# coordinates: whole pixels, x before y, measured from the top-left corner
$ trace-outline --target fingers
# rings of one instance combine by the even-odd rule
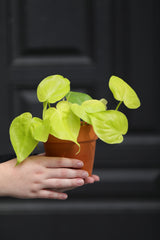
[[[69,168],[79,168],[83,167],[83,162],[79,160],[75,159],[67,158],[49,157],[44,157],[44,165],[48,168],[62,168],[60,167],[64,168],[62,167],[66,168],[64,167]],[[43,159],[43,156],[42,157]]]
[[[85,184],[94,183],[94,181],[93,177],[90,176],[85,179]]]
[[[43,188],[50,188],[63,189],[67,188],[78,187],[84,185],[84,180],[82,178],[66,179],[58,179],[54,178],[52,179],[46,179],[43,183]]]
[[[75,187],[69,187],[71,188],[59,189],[52,189],[55,191],[61,192],[65,192],[75,189]]]
[[[95,175],[91,175],[93,176],[90,176],[86,178],[85,179],[85,184],[93,183],[97,181],[101,181],[100,180],[99,176]]]
[[[92,175],[92,176],[95,182],[96,181],[100,181],[100,177],[97,175]]]
[[[43,189],[39,191],[36,197],[39,198],[51,199],[55,199],[64,200],[68,198],[68,195],[65,193],[58,192],[48,189]]]
[[[66,168],[58,168],[54,169],[52,168],[48,168],[46,172],[45,177],[46,179],[53,178],[79,178],[77,177],[81,178],[85,178],[88,177],[88,172],[83,170],[76,169]]]
[[[93,175],[88,177],[87,177],[83,179],[84,178],[70,178],[72,179],[66,178],[52,178],[44,180],[43,184],[43,188],[48,188],[60,190],[65,189],[71,189],[77,187],[85,185],[83,184],[94,183],[95,181],[99,181],[99,177],[95,175]]]
[[[64,200],[68,198],[68,195],[65,193],[64,192],[68,191],[80,186],[85,185],[83,184],[93,183],[100,180],[99,176],[95,175],[91,175],[93,176],[86,177],[85,179],[80,178],[68,179],[47,179],[44,184],[44,188],[40,190],[37,197],[40,198],[55,199]],[[81,172],[83,172],[82,170]]]

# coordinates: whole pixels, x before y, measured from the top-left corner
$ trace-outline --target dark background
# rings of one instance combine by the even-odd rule
[[[0,82],[1,86],[0,103],[0,146],[1,160],[8,160],[8,155],[13,153],[8,134],[9,125],[14,117],[26,111],[32,112],[34,116],[41,116],[42,105],[38,103],[36,96],[36,88],[39,82],[48,75],[60,74],[71,80],[71,89],[85,92],[98,99],[104,97],[109,101],[109,107],[116,107],[108,87],[108,80],[111,75],[116,75],[124,79],[135,89],[140,98],[142,105],[138,110],[128,110],[122,107],[129,120],[129,131],[123,143],[119,145],[108,145],[98,140],[95,161],[95,172],[100,175],[102,182],[80,188],[71,192],[67,201],[39,200],[22,200],[7,198],[0,198],[0,240],[23,239],[79,239],[136,240],[160,240],[160,125],[159,96],[160,82],[159,78],[160,32],[160,0],[44,0],[0,0]]]

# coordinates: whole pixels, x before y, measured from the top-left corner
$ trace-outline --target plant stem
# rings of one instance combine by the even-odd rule
[[[123,101],[120,101],[117,106],[116,109],[117,112],[119,108],[122,102]]]
[[[47,102],[43,102],[43,114],[42,118],[44,119],[44,115],[46,110],[47,110]]]

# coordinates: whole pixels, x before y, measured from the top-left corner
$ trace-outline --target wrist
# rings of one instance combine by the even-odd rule
[[[10,164],[12,160],[11,161],[3,162],[5,163],[0,163],[0,196],[7,196],[11,195],[9,193],[10,186],[12,182],[11,175],[12,177],[11,169],[12,171],[12,164]]]

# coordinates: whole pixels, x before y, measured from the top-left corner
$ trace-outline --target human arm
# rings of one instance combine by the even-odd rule
[[[0,196],[8,196],[20,198],[39,198],[62,199],[66,199],[68,195],[62,192],[81,186],[87,183],[92,183],[99,180],[99,177],[95,175],[88,177],[87,172],[80,169],[83,165],[83,164],[80,160],[64,158],[47,157],[42,155],[37,155],[29,157],[20,164],[16,166],[16,159],[13,159],[6,162],[0,164]]]

